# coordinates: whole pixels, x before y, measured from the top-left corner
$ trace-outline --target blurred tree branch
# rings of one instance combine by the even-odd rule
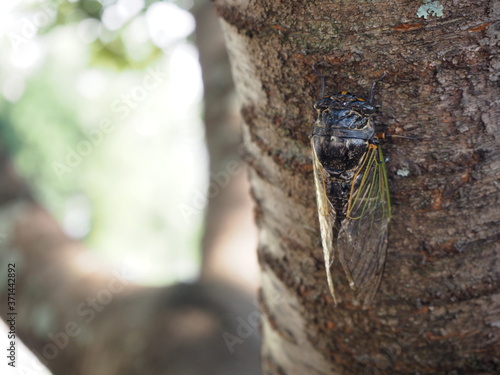
[[[249,297],[240,290],[216,281],[211,277],[190,285],[181,284],[162,288],[148,288],[135,285],[118,274],[102,266],[79,244],[65,235],[58,224],[32,197],[26,183],[15,174],[7,156],[2,150],[0,161],[0,231],[5,235],[0,243],[0,265],[15,264],[16,276],[17,335],[55,375],[137,374],[222,375],[253,375],[259,373],[259,338],[255,324],[246,323],[250,316],[260,315]],[[229,102],[224,111],[231,107],[228,97],[231,85],[228,79],[223,89],[209,95],[220,95],[219,99],[209,98],[211,129],[220,125],[226,129],[207,130],[209,150],[215,154],[211,159],[215,169],[237,156],[238,130],[234,126],[235,121],[219,120],[232,114],[216,114],[221,109],[213,103]],[[219,211],[208,219],[209,227],[204,248],[215,249],[213,237],[228,220],[227,214]],[[223,190],[218,199],[223,202],[225,193],[233,192],[232,200],[239,200],[234,189]],[[7,291],[3,287],[0,291],[0,304],[7,306]],[[221,145],[217,140],[223,132],[228,136]],[[208,212],[216,212],[219,203],[211,202],[212,207]],[[2,309],[2,319],[8,320],[7,311]],[[228,78],[224,65],[219,73]],[[205,78],[214,77],[216,66]],[[249,329],[242,335],[242,324]],[[233,338],[231,342],[224,338],[228,335]]]
[[[202,1],[197,3],[194,13],[197,21],[196,42],[199,50],[204,86],[204,116],[207,146],[210,157],[210,178],[209,199],[205,217],[205,228],[203,242],[202,276],[209,279],[222,277],[255,293],[257,284],[258,274],[256,256],[257,234],[253,218],[253,204],[250,197],[245,166],[241,159],[241,149],[242,141],[240,117],[231,75],[231,70],[222,32],[211,2]]]

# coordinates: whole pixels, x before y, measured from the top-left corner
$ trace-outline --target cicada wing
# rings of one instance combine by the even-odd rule
[[[322,243],[325,265],[327,280],[330,292],[334,300],[334,303],[337,304],[331,272],[331,268],[334,260],[334,238],[335,212],[327,196],[327,172],[321,164],[317,156],[314,143],[314,137],[311,140],[313,165],[318,212]]]
[[[347,211],[346,218],[342,221],[338,236],[338,248],[339,258],[351,287],[354,291],[357,299],[366,307],[370,304],[378,290],[385,264],[387,248],[387,230],[391,215],[390,201],[386,169],[382,153],[379,147],[375,145],[370,145],[358,172],[354,175]]]

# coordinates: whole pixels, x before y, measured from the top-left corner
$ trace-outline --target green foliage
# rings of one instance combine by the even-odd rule
[[[181,279],[194,274],[193,266],[199,262],[198,251],[203,210],[197,208],[191,220],[179,219],[179,202],[191,203],[192,186],[202,186],[196,190],[203,192],[206,181],[206,167],[200,159],[204,157],[202,130],[199,118],[201,110],[191,87],[191,98],[183,99],[170,88],[170,56],[148,39],[135,39],[131,27],[146,8],[116,31],[106,30],[96,22],[101,31],[91,43],[80,36],[82,22],[101,19],[103,6],[97,1],[53,1],[40,3],[46,14],[57,8],[51,24],[37,25],[32,10],[17,15],[31,32],[26,34],[20,28],[16,35],[19,45],[11,46],[0,60],[7,60],[10,53],[23,52],[26,46],[38,45],[42,55],[40,66],[35,64],[25,71],[23,95],[11,102],[0,99],[0,138],[12,156],[18,171],[31,183],[38,198],[76,238],[81,238],[91,248],[97,250],[118,269],[136,267],[137,277],[148,283],[159,283]],[[183,40],[167,50],[173,54],[184,55],[192,48]],[[0,80],[5,80],[8,75],[18,76],[20,71],[0,71]],[[180,113],[180,106],[189,111],[187,115]]]
[[[156,60],[162,55],[162,51],[149,40],[144,42],[148,47],[149,53],[143,55],[140,59],[132,58],[128,52],[126,46],[123,33],[130,24],[130,21],[124,24],[121,28],[115,31],[105,31],[106,39],[98,38],[91,43],[91,55],[89,59],[90,66],[101,67],[117,70],[138,69],[142,69]],[[63,26],[71,24],[77,24],[88,19],[95,19],[102,23],[102,17],[104,8],[100,1],[92,0],[81,0],[73,2],[58,0],[52,0],[51,8],[57,11],[54,22],[50,25],[42,29],[44,33],[49,33],[59,26]],[[148,7],[159,0],[153,0],[146,3],[146,7],[142,9],[138,16],[144,14]],[[114,2],[107,1],[107,6],[112,5]]]

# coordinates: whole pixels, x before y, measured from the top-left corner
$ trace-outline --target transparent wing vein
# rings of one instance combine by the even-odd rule
[[[315,149],[313,140],[311,138],[312,154],[317,202],[320,227],[327,280],[330,292],[336,305],[337,302],[335,294],[331,272],[331,267],[334,260],[334,233],[335,217],[336,215],[331,204],[328,199],[326,188],[326,172],[319,161]]]
[[[370,145],[359,170],[354,177],[346,217],[342,222],[337,241],[338,247],[338,256],[350,285],[355,292],[357,298],[365,306],[370,304],[379,286],[385,264],[387,245],[387,228],[391,215],[387,176],[384,160],[380,148],[375,145]]]

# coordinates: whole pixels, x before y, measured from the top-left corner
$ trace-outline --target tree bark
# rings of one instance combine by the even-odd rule
[[[260,233],[259,253],[263,284],[260,299],[263,314],[263,365],[265,374],[492,374],[500,372],[500,308],[499,137],[500,5],[496,0],[418,2],[402,0],[373,2],[347,1],[295,1],[291,2],[214,0],[221,17],[244,121],[244,135]],[[327,78],[327,92],[345,90],[367,98],[370,84],[386,71],[387,76],[377,89],[374,102],[382,107],[376,121],[388,126],[388,132],[416,138],[411,140],[394,138],[381,146],[389,158],[388,172],[393,214],[389,229],[388,257],[380,289],[371,308],[363,310],[346,299],[334,309],[326,284],[316,207],[309,141],[315,114],[311,106],[320,94],[320,80],[310,67],[315,64]],[[342,294],[348,295],[342,271],[336,263],[332,271]]]

